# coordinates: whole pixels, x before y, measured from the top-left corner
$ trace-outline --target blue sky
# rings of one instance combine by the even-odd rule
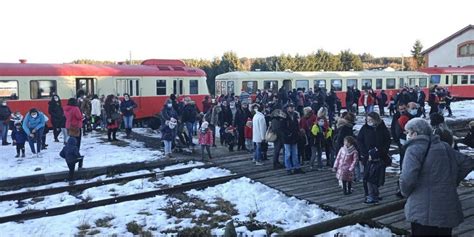
[[[336,53],[348,48],[356,53],[369,52],[376,56],[408,56],[415,39],[420,39],[426,48],[470,24],[474,24],[474,1],[465,0],[453,1],[421,1],[409,0],[387,1],[365,0],[357,1],[333,0],[329,1],[269,0],[213,0],[177,0],[169,1],[135,0],[95,0],[70,1],[66,0],[23,0],[19,1],[1,1],[0,6],[0,62],[16,62],[22,57],[31,62],[63,63],[82,58],[121,61],[127,59],[131,50],[133,59],[160,58],[202,58],[211,59],[231,49],[241,57],[262,57],[290,53],[308,54],[320,48]]]

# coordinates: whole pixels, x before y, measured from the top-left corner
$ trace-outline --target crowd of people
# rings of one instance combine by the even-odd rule
[[[254,96],[243,90],[240,95],[220,95],[214,99],[207,95],[202,102],[202,112],[190,97],[179,98],[172,94],[166,101],[163,107],[150,123],[150,127],[160,131],[166,157],[172,157],[174,151],[199,145],[203,161],[212,159],[211,147],[217,147],[216,140],[231,152],[235,149],[249,152],[254,165],[261,166],[269,159],[275,170],[284,168],[289,175],[330,168],[335,171],[345,196],[352,193],[353,182],[363,182],[366,204],[375,204],[381,201],[379,189],[385,183],[385,169],[393,163],[389,151],[392,142],[399,147],[401,172],[398,196],[408,198],[406,214],[414,230],[432,227],[451,228],[460,223],[456,195],[441,196],[425,187],[430,185],[430,178],[442,181],[438,186],[455,193],[457,184],[473,167],[472,160],[456,151],[456,142],[444,119],[445,109],[451,115],[450,102],[452,98],[448,90],[436,86],[430,89],[428,99],[430,124],[419,117],[426,117],[425,107],[426,95],[418,86],[412,88],[403,88],[390,99],[383,89],[377,93],[369,88],[361,92],[356,88],[348,87],[345,99],[347,111],[341,111],[341,101],[333,89],[327,91],[323,88],[286,90],[283,86],[278,91],[258,89]],[[0,108],[2,122],[2,145],[9,145],[5,133],[12,122],[12,139],[17,151],[16,157],[25,157],[25,142],[29,143],[32,154],[40,155],[47,146],[45,136],[48,131],[47,121],[51,119],[54,141],[59,143],[58,136],[63,133],[65,147],[60,154],[67,162],[72,180],[76,162],[82,167],[83,157],[80,153],[82,135],[94,129],[106,128],[108,141],[117,141],[117,132],[122,122],[127,138],[132,132],[136,103],[125,93],[122,100],[113,95],[99,97],[95,95],[88,96],[81,92],[74,98],[70,98],[64,108],[58,95],[52,96],[48,110],[49,118],[43,111],[33,108],[23,117],[18,112],[12,113],[4,101]],[[431,220],[426,208],[421,210],[419,203],[430,199],[432,203],[423,205],[439,205],[439,211],[443,211],[442,202],[447,200],[453,203],[452,219],[448,221]],[[356,135],[354,129],[359,111],[359,106],[363,106],[365,118],[364,124]],[[461,142],[473,147],[474,122],[470,123],[470,133]],[[386,106],[392,121],[389,130],[384,121]],[[432,177],[432,169],[439,169],[442,176]],[[273,155],[267,156],[269,143],[273,143]],[[192,139],[196,136],[197,145]]]

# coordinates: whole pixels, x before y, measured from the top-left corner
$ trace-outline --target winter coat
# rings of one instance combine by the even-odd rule
[[[169,108],[166,105],[162,110],[160,114],[160,119],[161,117],[162,124],[165,124],[165,122],[170,120],[172,118],[178,119],[178,114],[174,109],[173,107]]]
[[[381,92],[377,98],[377,103],[378,101],[379,106],[381,106],[385,107],[387,104],[387,99],[388,101],[387,95],[388,94],[384,93]]]
[[[399,135],[400,131],[398,120],[399,119],[401,115],[398,111],[393,115],[390,128],[390,132],[393,139],[396,143],[398,143],[400,139],[401,134],[400,133]]]
[[[201,129],[199,132],[199,144],[202,145],[213,145],[213,138],[212,131],[208,128],[203,131]]]
[[[16,142],[16,144],[25,144],[25,143],[27,140],[27,135],[21,127],[19,130],[16,128],[15,127],[12,131],[11,138],[12,136],[12,140]]]
[[[106,115],[107,121],[107,128],[109,129],[113,129],[118,128],[118,122],[116,119],[112,119],[113,116],[111,115],[119,113],[118,112],[118,108],[117,104],[113,103],[108,103],[104,104],[104,110]]]
[[[38,117],[34,118],[29,114],[31,113],[27,113],[23,122],[23,129],[28,136],[29,136],[32,130],[35,129],[36,131],[42,128],[44,128],[46,121],[45,123],[45,118],[43,113],[39,111],[37,112],[37,116]]]
[[[70,127],[78,128],[82,128],[83,124],[83,116],[79,108],[80,107],[75,106],[67,105],[64,108],[64,112],[66,120],[65,127],[66,128],[72,128]],[[110,117],[108,116],[107,116],[108,118]]]
[[[275,109],[271,114],[271,130],[275,132],[277,136],[277,140],[274,142],[277,142],[283,144],[284,142],[285,133],[284,132],[283,127],[286,120],[287,114],[280,109]]]
[[[123,100],[120,105],[120,110],[124,116],[128,117],[129,116],[133,116],[134,114],[134,109],[137,108],[137,104],[131,99],[127,100]]]
[[[321,147],[326,145],[328,140],[331,139],[333,131],[331,130],[333,129],[326,125],[321,126],[317,124],[314,124],[311,129],[311,145],[318,147]]]
[[[434,135],[429,136],[423,135],[419,135],[407,142],[403,167],[403,171],[400,176],[400,188],[403,196],[407,197],[407,202],[405,205],[405,214],[407,221],[429,226],[434,226],[444,228],[452,228],[458,226],[463,220],[463,213],[457,191],[458,184],[474,169],[474,161],[473,159],[454,150],[448,144],[441,142],[438,136]],[[430,140],[429,150],[426,156],[425,155]]]
[[[385,167],[383,163],[380,159],[374,159],[376,160],[372,160],[368,161],[366,167],[364,167],[368,170],[364,172],[364,180],[365,180],[370,183],[378,186],[382,186],[384,184],[385,178]]]
[[[444,129],[440,127],[435,127],[434,125],[433,130],[433,135],[437,135],[439,136],[441,141],[445,142],[451,146],[453,146],[454,141],[453,134],[448,130]]]
[[[238,108],[234,118],[234,126],[238,127],[243,127],[245,126],[248,119],[252,117],[250,112],[248,109]]]
[[[337,128],[335,132],[334,142],[335,144],[336,152],[339,151],[340,148],[344,146],[344,138],[348,136],[353,136],[354,138],[353,128],[353,124],[343,118],[340,118],[337,122]]]
[[[212,103],[210,101],[204,100],[202,101],[203,109],[203,113],[207,113],[212,107]]]
[[[366,161],[368,158],[368,151],[373,148],[376,147],[379,153],[380,157],[384,158],[388,156],[388,152],[390,147],[391,140],[390,138],[390,134],[384,122],[383,121],[375,127],[372,127],[366,124],[362,126],[357,137],[359,152],[360,152],[362,161]]]
[[[91,102],[88,98],[84,98],[82,102],[80,104],[80,111],[88,117],[91,115]]]
[[[175,138],[177,133],[177,129],[176,127],[172,129],[167,125],[164,125],[160,130],[162,135],[161,139],[164,140],[169,141],[173,141]]]
[[[423,93],[425,92],[420,90],[417,94],[417,98],[416,102],[422,106],[423,107],[425,105],[426,95],[427,94]]]
[[[398,120],[397,124],[395,124],[395,129],[396,137],[400,138],[398,139],[406,140],[405,127],[409,120],[410,120],[415,117],[406,111],[405,113],[401,114],[399,119]]]
[[[345,181],[352,181],[353,179],[355,166],[358,160],[358,153],[354,145],[349,148],[348,148],[344,145],[339,151],[336,158],[334,165],[334,166],[337,170],[336,176],[338,180]]]
[[[185,123],[186,122],[188,122],[193,123],[197,121],[197,117],[198,111],[196,108],[195,104],[191,104],[191,103],[185,105],[182,112],[182,116],[181,121]]]
[[[299,127],[305,130],[309,136],[309,133],[313,125],[316,123],[317,119],[316,114],[315,116],[312,112],[310,116],[306,116],[306,115],[302,117],[299,123]]]
[[[102,115],[101,114],[101,103],[99,99],[97,98],[96,98],[91,101],[91,115],[98,116]]]
[[[60,153],[60,156],[65,159],[67,163],[76,163],[77,161],[81,156],[79,152],[79,149],[76,144],[77,144],[77,142],[76,138],[72,137],[69,137],[69,138],[66,145],[63,148]]]
[[[472,148],[474,148],[474,131],[473,131],[474,129],[471,129],[464,139],[463,138],[462,143]]]
[[[9,107],[7,106],[0,105],[0,121],[2,121],[6,124],[7,124],[10,116],[12,112],[11,111]]]
[[[253,142],[260,143],[264,140],[265,140],[265,136],[267,129],[266,123],[265,120],[265,116],[260,112],[256,112],[256,113],[253,118],[252,123],[252,131],[253,139],[252,137]]]
[[[229,124],[229,125],[233,124],[232,121],[233,123],[232,113],[229,107],[227,105],[226,107],[222,106],[222,110],[219,112],[218,117],[218,126],[223,127],[225,123]]]
[[[245,126],[244,129],[244,138],[247,139],[252,139],[253,135],[253,128],[250,126]]]
[[[367,95],[367,99],[366,103],[364,103],[365,101],[365,95],[361,95],[359,99],[359,104],[363,105],[364,106],[374,105],[375,103],[374,97],[370,94]]]
[[[60,100],[56,102],[53,97],[49,102],[48,105],[48,112],[51,118],[51,122],[55,128],[64,128],[66,120],[63,109],[61,105],[61,100]]]
[[[287,113],[287,115],[286,119],[282,121],[283,140],[284,144],[297,144],[299,133],[298,116],[296,112],[292,112],[294,113]]]

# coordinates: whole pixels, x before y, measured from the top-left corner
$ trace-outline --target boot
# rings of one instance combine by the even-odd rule
[[[352,192],[352,188],[351,185],[352,187],[352,182],[347,182],[347,194],[351,194]]]
[[[126,128],[126,137],[129,138],[130,138],[131,130],[130,128]]]
[[[20,157],[20,153],[17,153],[15,157],[16,158]]]
[[[348,194],[347,189],[347,182],[345,181],[342,182],[343,188],[343,194],[346,195]]]

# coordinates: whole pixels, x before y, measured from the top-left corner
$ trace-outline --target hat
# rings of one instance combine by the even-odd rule
[[[201,126],[202,129],[207,129],[209,125],[209,123],[205,121],[205,122],[202,123]]]
[[[379,159],[378,149],[377,148],[373,148],[368,151],[368,152],[371,157],[373,158],[371,159]]]
[[[292,103],[288,103],[287,105],[287,109],[289,107],[293,107],[294,109],[295,105]]]

